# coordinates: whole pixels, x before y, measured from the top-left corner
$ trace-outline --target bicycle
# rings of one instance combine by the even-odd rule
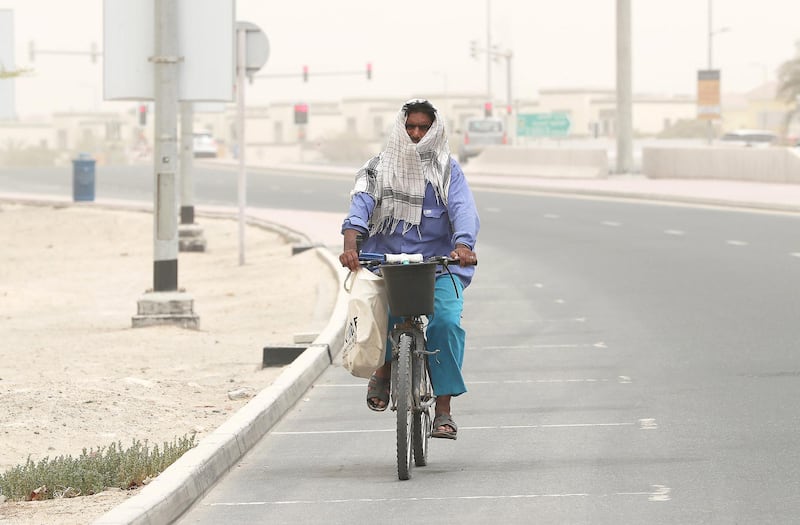
[[[433,313],[434,285],[437,267],[442,266],[453,279],[446,266],[459,260],[443,256],[433,257],[423,260],[422,255],[392,254],[361,254],[359,258],[364,266],[370,268],[379,267],[385,281],[390,311],[393,316],[401,318],[391,327],[390,336],[392,351],[391,384],[390,397],[392,410],[396,412],[396,430],[397,471],[399,480],[410,480],[412,464],[416,466],[426,466],[428,461],[429,440],[433,429],[435,398],[428,368],[428,356],[437,354],[438,350],[428,351],[423,317]]]

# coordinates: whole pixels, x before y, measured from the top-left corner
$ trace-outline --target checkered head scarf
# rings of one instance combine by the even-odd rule
[[[427,182],[431,183],[438,199],[446,205],[450,179],[450,152],[443,118],[439,113],[426,99],[413,99],[406,102],[398,113],[388,138],[386,148],[377,159],[375,185],[368,184],[363,188],[374,197],[376,204],[370,222],[370,235],[381,232],[392,233],[400,222],[404,223],[403,234],[416,227],[418,231],[422,213],[422,205]],[[418,143],[413,143],[406,130],[407,113],[409,106],[420,103],[429,105],[434,111],[434,119],[430,128]],[[355,187],[359,187],[359,176]]]

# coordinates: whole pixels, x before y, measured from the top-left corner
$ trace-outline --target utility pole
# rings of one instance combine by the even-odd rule
[[[237,74],[236,89],[238,121],[236,130],[238,145],[238,165],[237,190],[239,211],[238,216],[239,265],[245,265],[245,230],[246,192],[246,165],[245,161],[246,155],[245,126],[245,80],[247,68],[246,53],[247,49],[246,42],[246,29],[241,27],[236,30],[237,62]]]
[[[633,167],[632,92],[632,62],[631,41],[632,37],[631,16],[631,0],[617,0],[617,119],[617,138],[616,173],[630,173]]]
[[[177,0],[156,0],[155,25],[156,55],[153,59],[155,70],[155,105],[154,126],[155,205],[154,282],[154,291],[176,291],[178,287],[178,263],[177,258],[176,183],[178,163],[177,133],[178,95],[177,73],[178,67]]]
[[[193,299],[178,288],[178,253],[176,179],[178,166],[177,127],[178,103],[178,64],[180,60],[178,47],[177,0],[155,0],[154,16],[155,56],[150,58],[154,68],[154,222],[154,244],[153,289],[144,295],[137,303],[138,315],[133,318],[133,327],[161,324],[177,324],[187,328],[197,328],[200,319],[193,312]]]
[[[486,58],[487,78],[487,93],[488,101],[491,102],[492,94],[491,69],[491,59],[492,61],[491,52],[491,0],[487,0],[487,16],[486,20],[487,40],[487,54]]]
[[[713,37],[714,35],[712,23],[712,0],[708,0],[707,4],[708,12],[708,44],[707,70],[711,72],[713,65]],[[713,120],[709,119],[707,122],[707,139],[709,147],[713,142]]]
[[[194,111],[193,101],[181,101],[180,106],[181,130],[180,153],[180,183],[181,187],[180,212],[180,224],[178,228],[179,244],[179,251],[192,252],[204,252],[206,247],[206,241],[201,227],[195,223],[193,163],[194,155],[194,135],[193,131]]]

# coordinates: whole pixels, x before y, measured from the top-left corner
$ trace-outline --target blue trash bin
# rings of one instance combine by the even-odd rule
[[[93,201],[95,196],[95,159],[91,158],[89,154],[81,153],[77,158],[72,160],[73,166],[73,201]]]

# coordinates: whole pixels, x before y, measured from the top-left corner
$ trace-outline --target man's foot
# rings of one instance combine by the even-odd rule
[[[458,429],[450,414],[439,414],[435,416],[433,424],[433,430],[430,437],[438,438],[453,439],[453,440],[457,439],[457,431]]]
[[[390,377],[382,378],[373,373],[370,379],[368,385],[367,397],[366,401],[368,406],[371,410],[381,412],[386,410],[390,395],[390,389],[391,381]]]

